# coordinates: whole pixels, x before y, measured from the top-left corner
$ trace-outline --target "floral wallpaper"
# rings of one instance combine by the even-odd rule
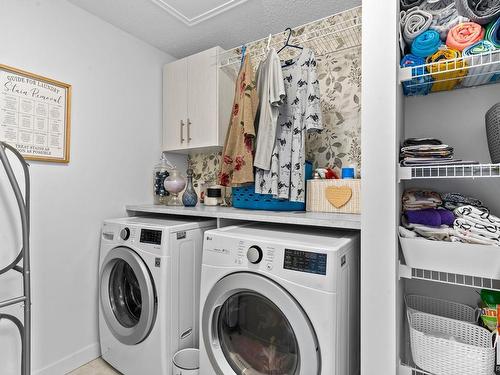
[[[321,104],[324,130],[320,133],[313,133],[309,135],[306,144],[306,157],[313,162],[314,168],[327,166],[341,168],[345,166],[352,166],[356,168],[359,177],[361,162],[361,47],[348,48],[353,38],[353,34],[344,40],[338,37],[336,41],[338,50],[345,46],[343,51],[332,53],[322,53],[322,45],[318,44],[316,49],[313,41],[307,42],[315,52],[317,61],[318,77],[320,82]],[[361,16],[361,8],[354,9],[335,15],[294,30],[290,43],[300,44],[302,36],[320,35],[322,30],[333,25],[345,26],[347,22],[352,23],[353,19]],[[220,165],[221,152],[214,153],[201,153],[189,155],[189,162],[194,171],[195,185],[199,182],[216,181]],[[267,37],[247,46],[247,53],[252,54],[262,50],[267,44]],[[271,45],[283,45],[282,36],[275,36],[271,41]],[[234,52],[236,57],[240,52],[238,47]],[[293,49],[288,49],[290,54],[294,53]],[[283,54],[284,59],[291,57]],[[254,65],[259,65],[254,60]]]

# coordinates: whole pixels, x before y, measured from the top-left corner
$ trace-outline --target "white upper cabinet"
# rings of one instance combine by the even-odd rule
[[[165,65],[163,75],[163,151],[178,152],[222,147],[229,122],[234,90],[234,83],[230,76],[217,67],[217,55],[223,51],[219,46]]]

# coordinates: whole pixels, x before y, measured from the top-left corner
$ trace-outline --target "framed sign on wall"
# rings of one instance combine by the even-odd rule
[[[26,159],[51,162],[69,163],[70,150],[71,89],[71,85],[14,68],[0,64],[0,140],[13,145]]]

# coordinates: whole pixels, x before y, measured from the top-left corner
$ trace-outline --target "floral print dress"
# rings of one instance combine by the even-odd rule
[[[308,133],[317,132],[323,129],[320,98],[319,82],[317,76],[317,64],[314,54],[310,49],[304,48],[302,52],[297,58],[287,61],[288,65],[283,68],[286,98],[284,102],[279,108],[276,139],[273,151],[270,170],[256,169],[256,177],[255,192],[261,194],[272,194],[275,198],[286,199],[291,201],[304,202],[305,198],[305,177],[304,173],[305,161],[305,140]]]
[[[222,158],[221,169],[219,175],[219,183],[224,186],[239,185],[254,182],[253,165],[254,142],[255,134],[254,122],[258,104],[258,97],[256,91],[254,72],[249,55],[246,55],[236,81],[236,85],[231,117],[229,126],[226,137]]]

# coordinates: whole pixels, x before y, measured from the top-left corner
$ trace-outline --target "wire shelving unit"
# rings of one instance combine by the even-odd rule
[[[13,323],[17,327],[20,334],[22,348],[21,375],[29,375],[31,372],[31,299],[30,276],[30,245],[29,240],[30,222],[30,179],[28,165],[19,152],[12,146],[4,142],[0,142],[0,161],[4,168],[18,205],[22,228],[22,248],[16,257],[11,263],[0,270],[0,275],[4,274],[11,271],[16,272],[22,275],[23,283],[23,295],[3,301],[0,301],[0,320],[7,320]],[[11,152],[19,161],[23,167],[25,193],[23,197],[20,187],[6,153],[6,151]],[[1,312],[4,308],[18,304],[23,304],[24,314],[24,321],[22,322],[16,317],[10,314]]]
[[[329,54],[336,53],[354,48],[361,47],[361,29],[362,25],[361,12],[361,7],[356,7],[348,11],[337,14],[293,28],[290,43],[309,48],[315,52],[316,59]],[[251,56],[254,67],[257,67],[262,59],[266,56],[269,41],[269,47],[278,50],[282,47],[289,33],[285,32],[272,35],[252,42],[246,43],[246,53]],[[242,46],[237,46],[218,55],[218,67],[235,74],[239,70],[242,54]],[[282,57],[288,59],[298,52],[288,49]]]

